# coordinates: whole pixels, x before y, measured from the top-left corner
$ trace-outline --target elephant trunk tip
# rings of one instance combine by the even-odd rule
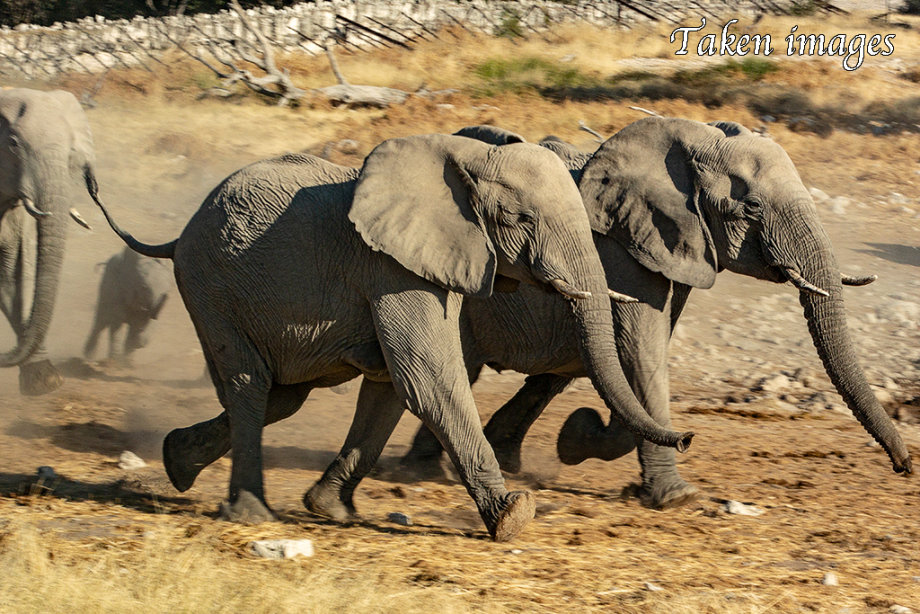
[[[905,474],[905,477],[912,474],[912,460],[909,454],[900,459],[892,459],[893,470],[897,473]]]
[[[679,434],[678,438],[674,446],[678,452],[683,453],[688,449],[695,434],[694,432],[688,431]]]

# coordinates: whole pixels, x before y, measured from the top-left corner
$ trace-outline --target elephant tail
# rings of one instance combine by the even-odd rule
[[[166,243],[156,245],[148,244],[139,241],[128,232],[122,229],[114,220],[98,197],[98,184],[91,168],[88,164],[84,169],[84,178],[87,190],[91,197],[102,212],[112,230],[122,239],[129,248],[142,255],[154,258],[173,259],[175,254],[175,250],[178,238]]]

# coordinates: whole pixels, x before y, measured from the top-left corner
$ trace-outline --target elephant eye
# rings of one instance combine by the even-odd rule
[[[760,199],[749,195],[742,201],[744,212],[747,216],[758,216],[762,213],[764,205]]]
[[[20,138],[15,134],[10,134],[9,139],[8,146],[11,151],[16,151],[20,149],[21,143]]]

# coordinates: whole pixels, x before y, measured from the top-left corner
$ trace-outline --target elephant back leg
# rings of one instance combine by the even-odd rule
[[[189,427],[175,429],[168,433],[163,443],[163,462],[168,476],[174,487],[181,492],[189,490],[202,470],[226,454],[231,448],[231,432],[228,412],[224,411],[216,417]],[[284,385],[273,383],[269,391],[266,406],[264,426],[288,418],[301,408],[311,389],[308,384]]]
[[[551,374],[528,375],[522,388],[493,415],[484,428],[484,433],[494,451],[502,469],[511,473],[518,473],[521,469],[521,447],[528,430],[552,400],[572,382],[572,378]]]
[[[304,506],[313,513],[339,521],[345,521],[357,515],[353,502],[353,493],[358,484],[372,469],[404,411],[404,403],[397,394],[391,382],[375,382],[364,377],[361,385],[354,418],[342,449],[320,478],[304,496]]]
[[[533,518],[535,507],[532,494],[526,491],[508,493],[493,452],[483,434],[462,356],[458,321],[461,299],[457,295],[426,285],[425,289],[390,290],[372,299],[374,322],[394,386],[408,408],[429,427],[445,448],[493,538],[499,541],[511,539]]]

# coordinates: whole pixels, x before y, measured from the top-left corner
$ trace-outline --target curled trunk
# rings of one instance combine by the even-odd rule
[[[673,447],[682,452],[690,445],[694,433],[672,431],[660,425],[649,415],[636,398],[620,366],[613,329],[613,324],[605,276],[598,260],[597,273],[587,273],[572,281],[577,287],[588,290],[592,295],[588,298],[572,300],[572,308],[577,323],[579,339],[579,349],[586,371],[599,394],[614,416],[635,434],[658,445]]]

